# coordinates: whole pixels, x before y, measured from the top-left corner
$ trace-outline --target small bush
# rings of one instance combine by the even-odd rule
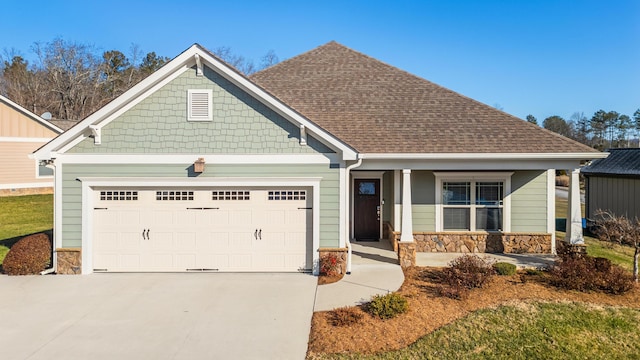
[[[532,268],[528,268],[526,269],[525,270],[525,274],[531,276],[540,276],[544,274],[544,271],[540,269]]]
[[[327,276],[334,276],[339,274],[340,264],[339,257],[334,253],[326,253],[321,257],[320,264],[320,274]]]
[[[366,308],[368,312],[372,315],[382,319],[389,319],[406,312],[408,309],[408,302],[402,295],[395,293],[391,293],[383,296],[379,295],[374,296]]]
[[[515,274],[517,269],[516,265],[510,263],[502,262],[498,262],[493,265],[494,270],[495,270],[498,275],[508,276],[513,275]]]
[[[473,255],[465,255],[455,259],[449,263],[449,267],[443,270],[443,278],[445,283],[453,287],[460,287],[468,289],[479,288],[483,286],[491,277],[495,272],[491,264],[477,256]]]
[[[550,280],[553,285],[564,289],[575,290],[583,292],[598,291],[614,294],[622,294],[632,289],[634,283],[632,275],[616,265],[611,264],[609,260],[602,258],[595,258],[588,256],[582,256],[578,257],[568,257],[561,260],[552,266],[550,270]]]
[[[25,237],[13,245],[4,260],[2,265],[3,271],[9,275],[33,275],[38,274],[49,266],[51,262],[51,242],[46,234],[40,233]]]
[[[356,308],[352,307],[344,307],[335,309],[331,313],[331,319],[333,326],[349,326],[358,323],[364,316],[360,310]]]

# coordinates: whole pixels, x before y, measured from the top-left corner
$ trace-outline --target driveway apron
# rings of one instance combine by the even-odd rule
[[[305,358],[316,289],[317,278],[303,274],[183,274],[165,273],[159,274],[144,273],[140,274],[97,274],[86,276],[36,276],[16,277],[0,276],[1,301],[0,312],[0,353],[4,359],[299,359]]]

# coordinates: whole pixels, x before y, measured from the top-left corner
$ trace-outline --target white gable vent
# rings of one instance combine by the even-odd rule
[[[188,121],[213,121],[212,100],[212,90],[208,89],[190,89],[188,92]]]

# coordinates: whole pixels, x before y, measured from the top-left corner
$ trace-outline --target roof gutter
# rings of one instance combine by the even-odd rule
[[[415,160],[466,160],[471,159],[475,160],[479,159],[488,160],[582,160],[606,158],[609,154],[605,152],[586,152],[584,153],[367,153],[359,154],[360,159],[392,159]]]

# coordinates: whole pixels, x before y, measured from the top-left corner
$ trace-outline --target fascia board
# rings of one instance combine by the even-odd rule
[[[388,160],[392,159],[405,160],[475,160],[479,159],[488,160],[587,160],[594,159],[605,158],[610,154],[599,152],[591,153],[364,153],[359,156],[364,159],[371,159]]]
[[[9,99],[1,95],[0,96],[0,101],[4,102],[10,106],[17,109],[17,110],[22,112],[33,120],[50,129],[58,133],[59,134],[63,132],[63,130],[32,112],[16,103]]]

